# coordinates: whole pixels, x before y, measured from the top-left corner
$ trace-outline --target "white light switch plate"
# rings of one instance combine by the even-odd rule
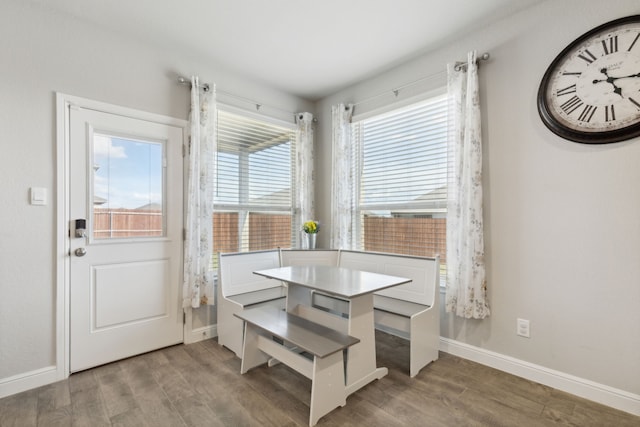
[[[30,200],[32,205],[47,205],[47,189],[40,187],[32,187],[30,190]]]

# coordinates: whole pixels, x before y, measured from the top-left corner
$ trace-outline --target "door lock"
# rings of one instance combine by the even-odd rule
[[[86,237],[86,220],[84,219],[76,219],[74,222],[74,236],[77,238],[82,238]]]

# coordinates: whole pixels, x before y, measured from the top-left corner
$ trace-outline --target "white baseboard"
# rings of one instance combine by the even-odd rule
[[[55,365],[47,367],[5,378],[0,380],[0,398],[6,397],[12,395],[49,384],[56,382],[62,379],[61,374]],[[184,343],[188,344],[197,342],[217,336],[217,324],[195,329],[190,333],[185,335]]]
[[[440,337],[440,350],[447,353],[485,365],[571,394],[609,406],[636,415],[640,415],[640,395],[635,394],[621,390],[538,365],[447,338]]]
[[[204,327],[193,329],[189,334],[185,334],[185,338],[184,343],[186,344],[190,344],[205,340],[211,338],[217,337],[217,325],[210,325]]]
[[[0,398],[1,398],[15,394],[55,382],[59,380],[59,374],[55,365],[47,367],[2,379],[0,379]]]

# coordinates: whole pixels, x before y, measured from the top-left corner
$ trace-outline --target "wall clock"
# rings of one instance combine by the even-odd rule
[[[542,78],[538,93],[538,111],[543,122],[554,133],[569,140],[581,143],[598,144],[610,143],[629,139],[640,135],[640,15],[634,15],[609,22],[595,28],[581,36],[566,47],[552,62]]]

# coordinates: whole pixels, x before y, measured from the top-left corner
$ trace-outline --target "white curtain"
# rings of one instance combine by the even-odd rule
[[[482,319],[490,314],[485,275],[483,229],[483,214],[481,118],[476,57],[476,52],[469,52],[467,62],[464,66],[448,65],[449,120],[448,175],[447,236],[446,264],[447,268],[447,279],[445,303],[447,312],[453,312],[460,317]]]
[[[313,166],[314,150],[313,114],[309,113],[298,113],[296,116],[296,179],[296,201],[297,207],[295,221],[296,228],[299,232],[297,237],[300,238],[302,231],[302,226],[305,221],[315,220],[314,197],[314,170]]]
[[[185,223],[186,232],[184,251],[183,307],[197,308],[202,304],[214,304],[214,281],[211,263],[213,251],[213,230],[212,226],[213,204],[213,189],[216,146],[215,127],[214,123],[216,106],[214,86],[205,92],[200,86],[198,77],[192,77],[189,147],[188,185],[187,190],[187,205]]]
[[[333,156],[332,191],[331,228],[330,249],[353,249],[353,233],[352,226],[354,211],[354,184],[352,174],[353,158],[351,142],[351,121],[353,110],[353,105],[340,104],[332,106],[332,134]]]

